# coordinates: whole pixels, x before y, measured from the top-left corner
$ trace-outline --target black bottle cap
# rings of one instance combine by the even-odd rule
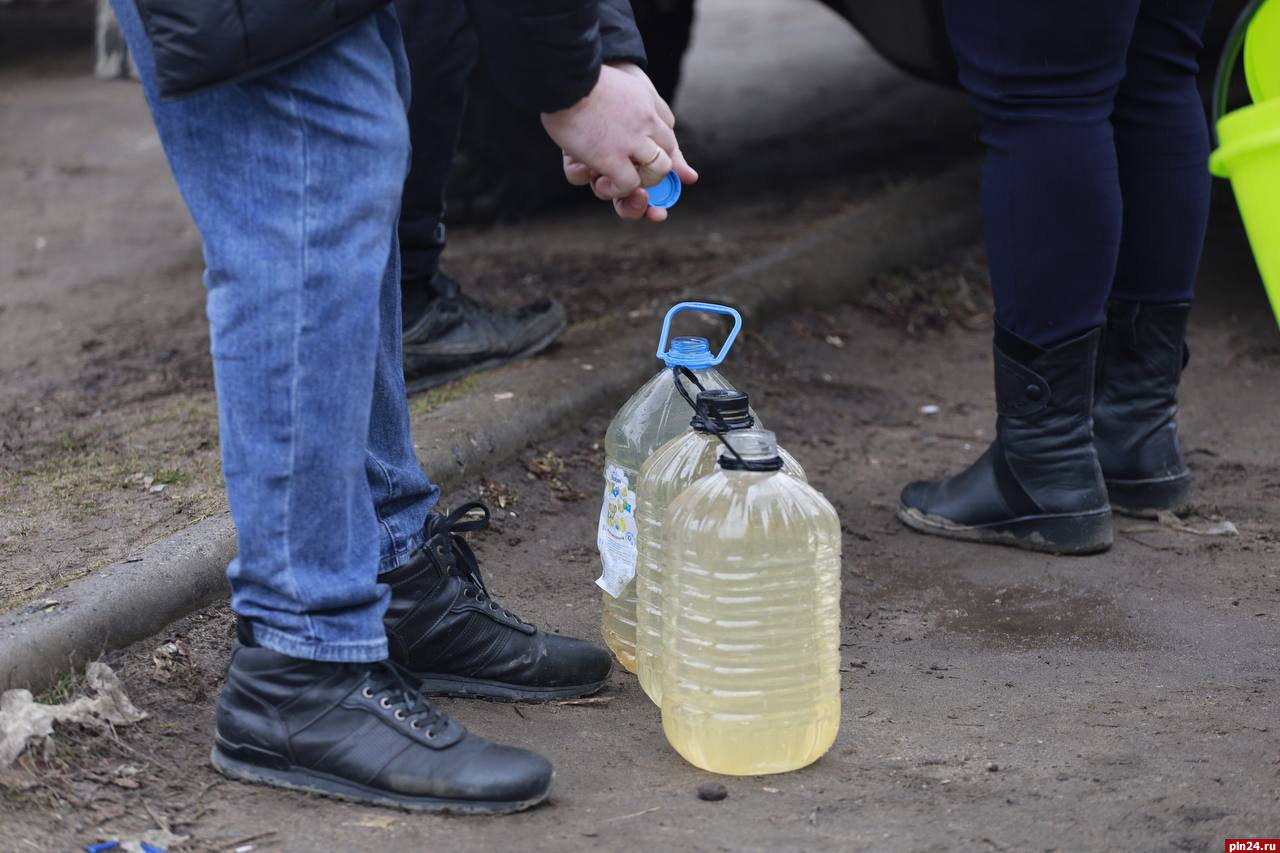
[[[702,432],[711,432],[727,430],[749,429],[755,424],[750,412],[749,396],[745,393],[735,390],[723,389],[714,389],[698,392],[697,401],[700,410],[707,412],[710,423],[706,422],[700,414],[695,414],[691,421],[692,428]]]

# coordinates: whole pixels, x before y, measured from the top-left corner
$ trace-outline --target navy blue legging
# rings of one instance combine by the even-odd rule
[[[1102,324],[1108,298],[1145,302],[1179,302],[1191,299],[1209,212],[1208,127],[1195,81],[1201,35],[1213,0],[946,0],[947,27],[959,64],[961,82],[979,114],[982,141],[987,152],[982,181],[982,204],[997,322],[1009,331],[1041,347],[1055,344]]]

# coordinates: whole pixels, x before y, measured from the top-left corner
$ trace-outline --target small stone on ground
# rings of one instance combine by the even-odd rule
[[[727,789],[722,783],[714,782],[708,782],[699,786],[697,793],[699,799],[706,801],[719,801],[725,799],[728,795]]]

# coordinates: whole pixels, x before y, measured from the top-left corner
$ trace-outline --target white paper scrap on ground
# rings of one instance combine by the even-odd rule
[[[11,689],[0,695],[0,769],[12,764],[32,740],[43,740],[52,733],[54,724],[58,722],[72,722],[101,727],[127,725],[144,719],[147,715],[132,703],[123,688],[118,677],[110,667],[100,662],[91,662],[86,669],[86,684],[97,695],[81,697],[63,704],[49,705],[37,702],[28,689]]]

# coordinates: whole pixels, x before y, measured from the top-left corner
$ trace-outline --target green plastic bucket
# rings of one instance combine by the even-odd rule
[[[1244,49],[1244,62],[1246,78],[1252,99],[1257,103],[1280,96],[1280,2],[1270,0],[1257,9],[1248,25]]]
[[[1244,225],[1276,318],[1280,325],[1280,93],[1276,89],[1280,82],[1280,0],[1257,1],[1246,7],[1229,40],[1218,73],[1213,106],[1218,146],[1210,157],[1209,168],[1214,175],[1230,179]],[[1224,107],[1230,78],[1241,51],[1242,41],[1254,58],[1248,83],[1256,102],[1218,118]]]

